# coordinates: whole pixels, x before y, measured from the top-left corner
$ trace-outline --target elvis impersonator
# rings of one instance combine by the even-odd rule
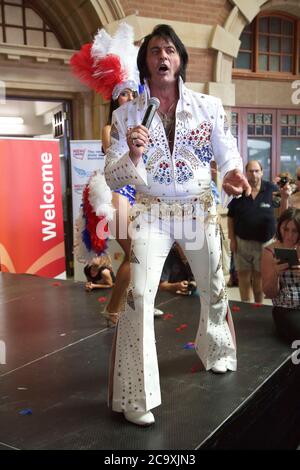
[[[236,351],[234,330],[227,298],[221,263],[220,237],[216,220],[216,209],[210,186],[211,179],[210,160],[215,159],[223,179],[223,189],[228,196],[249,195],[252,190],[242,172],[242,162],[233,137],[228,127],[223,107],[219,99],[189,90],[184,84],[188,56],[185,47],[172,28],[167,25],[158,25],[144,40],[140,48],[137,60],[141,82],[145,84],[144,91],[133,101],[117,109],[113,115],[111,134],[111,144],[106,157],[105,177],[109,186],[114,190],[129,184],[135,186],[137,192],[136,203],[131,210],[132,247],[131,252],[131,283],[128,290],[125,309],[121,314],[117,328],[115,350],[113,354],[113,376],[112,407],[114,411],[123,412],[126,419],[138,425],[145,426],[155,423],[151,409],[161,404],[159,374],[154,329],[153,306],[164,262],[174,241],[178,241],[184,250],[200,291],[201,307],[200,322],[195,342],[195,349],[206,370],[222,373],[228,370],[236,371]],[[149,129],[141,124],[147,109],[150,97],[157,97],[160,103]]]

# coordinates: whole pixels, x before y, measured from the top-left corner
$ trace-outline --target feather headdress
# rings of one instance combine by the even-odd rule
[[[70,63],[73,72],[80,80],[98,93],[102,95],[104,99],[109,100],[112,98],[116,100],[123,89],[128,88],[138,92],[139,75],[136,62],[138,49],[134,44],[134,35],[133,28],[126,23],[121,23],[114,36],[110,36],[104,29],[99,30],[95,37],[93,42],[83,45],[80,51],[72,55]]]

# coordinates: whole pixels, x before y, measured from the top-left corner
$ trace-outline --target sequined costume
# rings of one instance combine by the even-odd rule
[[[127,185],[117,190],[114,190],[114,192],[126,197],[128,200],[131,206],[135,203],[136,191],[134,187],[130,185]]]
[[[210,159],[215,158],[222,177],[229,171],[237,168],[242,170],[242,162],[235,141],[228,128],[225,113],[220,100],[187,89],[179,77],[179,99],[176,110],[176,126],[172,155],[161,119],[156,112],[150,128],[150,142],[143,157],[136,166],[130,160],[126,138],[126,129],[142,122],[150,95],[148,87],[137,99],[114,113],[111,134],[112,144],[107,154],[105,174],[108,185],[113,189],[129,184],[134,184],[137,191],[137,199],[131,210],[133,236],[131,256],[131,286],[128,291],[126,308],[120,317],[117,331],[113,388],[112,406],[115,411],[147,411],[159,405],[161,401],[157,358],[152,311],[163,265],[174,240],[178,240],[185,252],[201,294],[201,317],[195,341],[195,349],[206,369],[211,369],[219,359],[224,359],[229,370],[236,370],[236,352],[234,332],[226,291],[221,262],[220,234],[217,223],[216,208],[211,188]],[[190,235],[199,233],[199,241],[191,242]]]

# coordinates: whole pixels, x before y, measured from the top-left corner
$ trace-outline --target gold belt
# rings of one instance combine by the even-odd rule
[[[188,197],[165,197],[151,196],[141,193],[137,193],[136,197],[136,201],[131,210],[131,220],[135,219],[140,213],[151,213],[151,215],[161,218],[170,218],[168,217],[180,218],[195,217],[208,211],[213,206],[214,202],[213,196],[210,188],[207,190],[203,191],[200,195]]]

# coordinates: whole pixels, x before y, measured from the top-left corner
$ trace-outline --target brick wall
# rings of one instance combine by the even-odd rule
[[[214,60],[217,53],[216,51],[191,48],[187,49],[189,56],[189,62],[188,66],[187,71],[186,81],[191,82],[201,83],[205,83],[213,80],[213,70]]]
[[[139,0],[121,0],[121,4],[124,10],[125,16],[135,14],[138,16],[161,19],[166,24],[169,20],[208,25],[223,25],[225,20],[232,8],[232,4],[227,0],[151,0],[147,2]],[[213,62],[215,58],[216,52],[210,49],[206,49],[188,48],[189,58],[189,65],[187,71],[187,81],[199,83],[204,83],[209,81],[213,81]]]
[[[139,0],[121,0],[120,2],[126,15],[135,14],[146,17],[161,18],[165,20],[175,20],[194,23],[213,24],[222,24],[228,15],[232,8],[232,6],[228,0],[151,0],[147,2]]]

